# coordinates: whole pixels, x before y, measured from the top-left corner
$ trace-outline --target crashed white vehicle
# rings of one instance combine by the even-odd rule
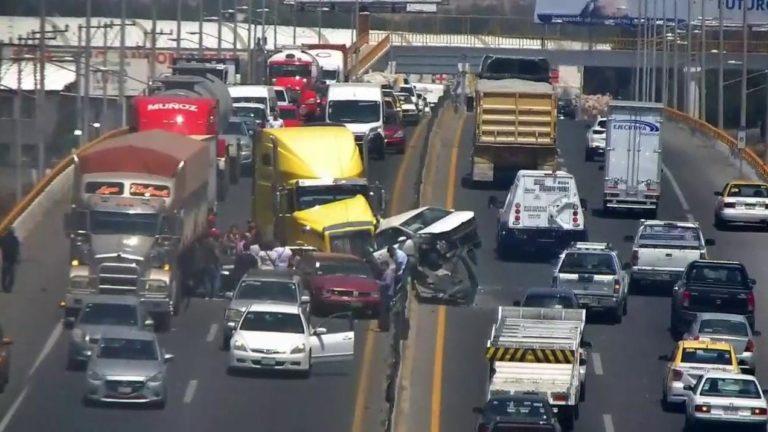
[[[465,285],[452,280],[452,287],[444,287],[441,281],[450,277],[459,260],[466,255],[473,260],[473,251],[481,245],[474,212],[468,211],[457,211],[436,207],[423,207],[381,220],[375,239],[376,247],[375,257],[379,262],[387,259],[387,246],[396,246],[408,255],[414,283],[420,296],[448,299],[460,299],[466,294]]]

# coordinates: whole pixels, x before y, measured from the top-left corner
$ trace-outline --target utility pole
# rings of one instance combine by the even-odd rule
[[[108,29],[110,29],[114,26],[112,22],[98,23],[97,27],[101,29],[103,33],[103,57],[101,74],[102,84],[102,110],[100,120],[101,128],[100,130],[102,134],[106,127],[106,120],[108,105],[107,99],[108,93],[107,89],[110,78],[114,78],[114,76],[110,77],[108,70]]]
[[[701,38],[700,49],[701,47],[700,60],[700,95],[701,93],[700,102],[700,119],[706,122],[707,121],[706,110],[706,29],[705,6],[705,1],[701,0],[701,17],[700,21],[701,25],[701,30],[700,34]]]
[[[636,48],[635,71],[634,98],[636,101],[640,101],[640,91],[641,69],[641,51],[640,47],[641,37],[642,8],[641,9],[642,3],[638,1],[638,6],[636,26],[637,26],[636,33]],[[356,0],[356,7],[359,7],[359,2],[358,4]],[[356,28],[354,30],[356,33]]]
[[[126,0],[121,0],[120,35],[119,60],[119,79],[118,83],[119,101],[121,108],[121,126],[125,128],[127,121],[127,110],[125,94],[125,84],[126,80],[125,59],[126,31]]]
[[[718,117],[717,124],[719,129],[723,129],[724,125],[724,29],[722,0],[718,0],[719,36],[718,55],[719,59],[718,72]],[[768,95],[768,87],[766,91]]]
[[[297,13],[296,6],[295,2],[292,6],[292,28],[293,26],[292,33],[293,33],[292,42],[293,45],[296,45],[297,37]]]
[[[182,0],[176,0],[176,49],[175,54],[176,58],[181,58],[181,41],[182,35],[181,28]],[[153,6],[153,9],[155,5],[153,0]]]
[[[690,69],[691,65],[692,45],[692,34],[691,15],[692,1],[688,0],[687,19],[687,40],[685,66],[685,84],[684,89],[685,101],[684,105],[687,114],[692,115],[693,113],[692,97],[691,92],[691,73]]]
[[[662,0],[662,11],[663,27],[662,25],[663,35],[663,54],[662,67],[663,71],[662,80],[662,96],[661,101],[664,106],[667,106],[668,92],[668,76],[669,72],[668,67],[668,62],[667,58],[668,54],[667,20],[666,0]]]
[[[247,18],[248,22],[247,35],[248,40],[247,47],[248,48],[247,57],[248,71],[247,76],[249,84],[253,84],[253,31],[252,27],[253,23],[252,10],[252,0],[248,0],[247,11]]]
[[[84,80],[83,93],[84,97],[83,104],[83,123],[82,136],[85,143],[89,142],[90,132],[90,91],[91,69],[91,58],[92,54],[91,49],[91,26],[92,0],[86,0],[86,13],[85,36],[85,51]]]
[[[263,50],[266,51],[266,45],[265,41],[266,37],[266,15],[267,7],[266,0],[262,0],[261,7],[261,21],[260,25],[261,29],[260,35],[261,34],[260,44]],[[275,46],[276,48],[276,43]]]
[[[653,37],[651,45],[653,50],[651,54],[651,79],[650,94],[649,94],[651,102],[656,102],[656,80],[657,70],[656,61],[657,41],[658,31],[657,24],[658,20],[657,7],[657,0],[653,0]]]
[[[320,0],[320,1],[317,8],[318,30],[318,44],[322,43],[322,0]]]
[[[157,8],[155,2],[150,2],[151,22],[150,49],[150,54],[149,73],[150,77],[149,77],[148,81],[151,85],[153,79],[156,77],[156,44],[157,22]],[[177,39],[181,37],[180,35],[176,35]]]
[[[679,0],[674,0],[674,40],[673,63],[672,69],[673,75],[673,107],[676,111],[678,108],[678,40],[678,11],[677,4]]]
[[[46,144],[46,137],[43,116],[43,109],[46,104],[45,84],[46,66],[46,0],[40,0],[39,32],[38,45],[38,60],[40,77],[35,107],[36,127],[38,154],[37,168],[39,178],[42,178],[44,173],[46,152],[45,148]]]
[[[279,0],[275,0],[274,2],[273,19],[273,42],[275,47],[277,47],[277,32],[278,16],[278,12]]]
[[[198,16],[199,14],[198,23],[198,54],[199,58],[203,58],[204,54],[203,47],[203,31],[204,31],[203,27],[204,15],[204,0],[198,0]]]
[[[643,22],[644,22],[643,33],[644,37],[643,44],[643,78],[642,97],[642,101],[648,101],[648,89],[649,85],[648,66],[648,49],[649,29],[648,20],[649,16],[648,9],[648,0],[643,0],[643,13],[644,17]]]
[[[217,55],[220,59],[222,56],[222,27],[223,15],[222,17],[223,0],[218,0],[218,9],[217,32]]]
[[[14,96],[13,108],[14,126],[15,179],[16,181],[15,194],[16,202],[20,201],[22,197],[21,163],[22,155],[21,120],[21,105],[22,83],[22,58],[16,58],[17,74],[16,92]]]
[[[747,82],[748,38],[748,33],[747,12],[746,1],[741,1],[742,15],[742,36],[743,40],[742,49],[742,63],[741,86],[740,118],[739,129],[739,134],[746,134]],[[739,164],[739,174],[742,175],[743,162],[743,158],[741,150],[741,142],[738,146]]]
[[[81,62],[83,61],[82,40],[83,39],[82,35],[83,25],[78,23],[77,44],[77,52],[75,58],[75,70],[77,87],[76,106],[76,113],[77,117],[76,122],[76,127],[80,132],[78,136],[78,148],[84,144],[83,129],[83,79]]]
[[[237,5],[237,0],[233,0],[233,9],[234,13],[232,15],[232,26],[233,40],[232,44],[233,58],[237,59],[238,57],[237,48],[238,26],[236,9]]]

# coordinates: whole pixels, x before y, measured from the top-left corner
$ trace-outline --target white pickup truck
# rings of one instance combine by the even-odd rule
[[[630,284],[635,285],[643,281],[666,282],[673,283],[680,279],[686,266],[692,261],[699,259],[707,259],[707,247],[715,244],[713,239],[705,239],[697,222],[681,222],[675,221],[643,220],[635,236],[626,236],[625,240],[633,243],[631,259]]]

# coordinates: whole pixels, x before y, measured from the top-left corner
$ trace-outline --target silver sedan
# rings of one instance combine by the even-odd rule
[[[768,421],[768,408],[763,391],[755,377],[741,374],[722,373],[718,372],[704,375],[692,386],[688,385],[684,387],[686,393],[686,409],[685,430],[691,431],[700,426],[710,425],[719,426],[716,430],[729,431],[739,426],[751,426],[764,430]]]
[[[724,228],[731,224],[753,224],[764,225],[768,224],[768,184],[751,181],[735,181],[727,183],[723,190],[715,192],[717,199],[715,210],[715,225],[719,228]]]
[[[161,408],[166,404],[166,364],[174,357],[160,349],[155,334],[147,331],[130,329],[109,329],[102,332],[102,337],[89,362],[86,377],[86,388],[85,401],[90,402],[99,402],[153,404]]]
[[[733,347],[738,359],[739,365],[743,372],[754,374],[755,370],[754,354],[755,348],[754,337],[759,336],[760,332],[752,332],[746,318],[740,315],[719,313],[699,313],[694,320],[683,338],[690,340],[709,340],[730,343]]]

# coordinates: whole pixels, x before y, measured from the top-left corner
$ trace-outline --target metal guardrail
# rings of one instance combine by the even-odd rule
[[[128,133],[128,128],[121,128],[109,132],[79,148],[71,155],[60,161],[48,174],[38,181],[35,185],[5,216],[0,223],[0,233],[5,233],[17,220],[22,215],[23,215],[52,183],[73,164],[74,160],[73,156],[80,153],[98,143],[111,138]]]
[[[734,153],[739,153],[743,159],[764,181],[768,181],[768,166],[755,152],[748,148],[739,149],[737,140],[732,137],[725,132],[701,120],[680,111],[670,108],[665,108],[665,114],[677,121],[687,125],[695,130],[716,140],[727,146]]]

